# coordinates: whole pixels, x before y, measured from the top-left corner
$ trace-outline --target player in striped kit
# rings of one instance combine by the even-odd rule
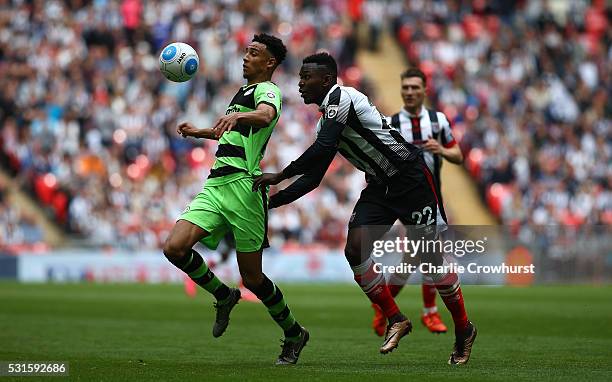
[[[397,347],[401,338],[411,332],[412,324],[396,304],[382,273],[377,272],[371,255],[374,241],[380,239],[398,218],[419,236],[434,238],[438,228],[446,225],[443,208],[438,202],[432,175],[425,163],[419,148],[405,141],[399,132],[388,125],[385,118],[364,94],[351,87],[337,85],[337,64],[328,53],[318,53],[305,58],[300,72],[299,90],[306,104],[317,104],[323,114],[317,125],[317,137],[314,143],[297,159],[279,173],[267,173],[255,179],[254,190],[267,185],[277,184],[296,175],[303,175],[285,189],[270,197],[269,207],[273,208],[290,203],[316,188],[319,184],[337,152],[341,154],[358,169],[365,172],[368,182],[355,206],[349,224],[345,256],[354,274],[354,278],[371,302],[380,306],[388,321],[387,333],[379,352],[386,354]],[[451,314],[455,325],[455,345],[448,362],[452,364],[463,364],[468,362],[476,335],[476,328],[468,319],[458,278],[455,272],[429,274]],[[429,260],[440,264],[441,256],[434,255]]]
[[[398,130],[406,141],[422,148],[425,161],[429,169],[433,174],[437,192],[441,205],[442,201],[440,175],[440,171],[443,159],[455,164],[461,164],[463,160],[463,155],[452,134],[450,123],[443,113],[423,107],[426,93],[426,76],[419,68],[409,68],[401,74],[401,94],[404,106],[400,111],[392,116],[388,121],[392,127]],[[431,333],[445,333],[447,328],[442,321],[437,309],[436,300],[436,287],[430,282],[423,282],[422,287],[422,292],[424,307],[421,321]],[[376,333],[382,337],[384,333],[386,322],[384,315],[379,307],[373,304],[375,312],[372,325]],[[391,295],[397,296],[405,284],[405,281],[397,279],[389,285]]]

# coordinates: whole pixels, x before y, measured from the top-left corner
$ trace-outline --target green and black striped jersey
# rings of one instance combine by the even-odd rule
[[[206,183],[210,185],[221,185],[246,177],[258,176],[262,174],[260,163],[264,155],[267,144],[273,130],[276,125],[281,113],[282,101],[280,89],[273,83],[269,81],[241,87],[230,103],[226,111],[226,115],[235,112],[247,112],[254,111],[260,103],[265,103],[275,108],[276,116],[269,125],[262,127],[257,127],[246,125],[240,123],[229,132],[224,133],[220,139],[218,149],[216,153],[216,160]]]

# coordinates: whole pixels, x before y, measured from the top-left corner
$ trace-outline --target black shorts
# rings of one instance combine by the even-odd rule
[[[402,173],[395,175],[387,185],[370,182],[363,191],[355,206],[349,222],[349,229],[364,226],[392,226],[398,219],[406,226],[420,227],[431,226],[446,226],[446,218],[444,209],[438,202],[438,192],[431,173],[424,164],[414,168],[408,173]]]

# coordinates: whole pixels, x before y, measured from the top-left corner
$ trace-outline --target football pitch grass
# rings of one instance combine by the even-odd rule
[[[272,365],[280,351],[281,332],[268,315],[262,304],[242,302],[233,311],[229,328],[222,338],[214,339],[211,334],[214,313],[211,297],[202,290],[195,299],[188,298],[178,285],[22,284],[2,282],[0,286],[0,361],[69,361],[70,369],[69,379],[87,381],[206,381],[211,380],[264,381],[457,380],[612,380],[612,287],[568,286],[550,286],[522,288],[465,286],[464,293],[469,314],[479,331],[469,364],[459,367],[446,365],[453,343],[453,334],[432,335],[419,323],[418,314],[421,306],[420,287],[408,286],[398,299],[403,311],[411,316],[416,328],[393,353],[383,356],[377,352],[381,341],[370,328],[372,312],[368,301],[355,284],[280,285],[295,316],[311,333],[310,342],[303,352],[298,365],[281,367]],[[437,301],[446,324],[453,324],[439,297]],[[28,377],[28,381],[49,377]]]

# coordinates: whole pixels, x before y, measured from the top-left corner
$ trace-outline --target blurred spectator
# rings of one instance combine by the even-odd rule
[[[43,233],[31,217],[25,214],[8,199],[8,191],[5,185],[0,182],[0,250],[11,251],[17,248],[24,248],[28,246],[37,244],[43,242]]]

